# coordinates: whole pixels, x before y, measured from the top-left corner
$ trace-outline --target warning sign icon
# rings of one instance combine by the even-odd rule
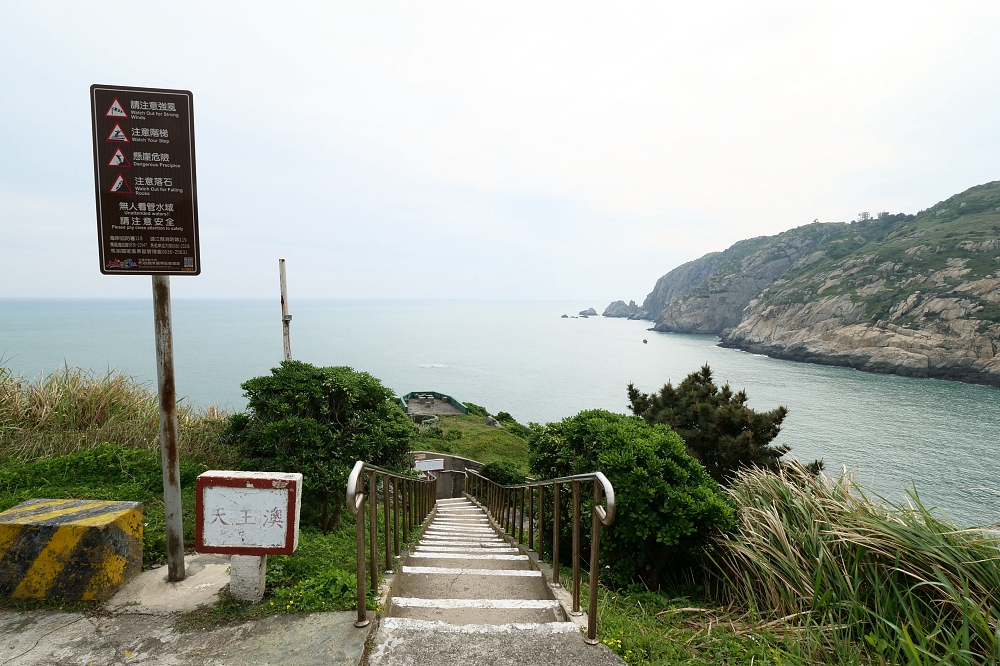
[[[133,192],[123,175],[119,174],[108,192],[119,194],[132,194]]]
[[[118,148],[110,160],[107,166],[130,168],[131,164],[121,149]]]
[[[115,117],[128,118],[127,114],[117,98],[115,98],[108,110],[105,117]]]
[[[128,138],[120,127],[120,125],[116,124],[107,139],[107,141],[122,142],[129,142]]]

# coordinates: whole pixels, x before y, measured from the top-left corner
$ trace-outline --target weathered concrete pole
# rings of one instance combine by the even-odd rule
[[[185,572],[178,443],[179,445],[173,354],[169,275],[153,275],[152,279],[158,390],[160,415],[159,422],[159,431],[161,450],[167,554],[168,581],[175,582],[185,579]]]
[[[284,357],[286,361],[291,360],[290,341],[290,324],[292,317],[288,312],[288,304],[286,280],[286,276],[285,259],[281,258],[279,262],[280,297],[282,317],[283,335]]]

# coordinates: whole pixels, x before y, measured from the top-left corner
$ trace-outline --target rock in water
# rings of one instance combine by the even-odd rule
[[[627,318],[632,316],[638,314],[639,309],[635,302],[631,301],[627,304],[622,300],[618,300],[609,304],[601,316],[608,317]]]
[[[563,318],[568,318],[570,317],[566,314],[564,314],[560,317]]]
[[[590,308],[586,310],[584,310],[579,312],[579,315],[584,316],[597,316],[598,314],[594,308]]]

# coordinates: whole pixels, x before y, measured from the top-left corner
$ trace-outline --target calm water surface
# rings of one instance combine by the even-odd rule
[[[748,391],[753,408],[768,409],[784,404],[790,411],[778,441],[789,445],[800,460],[824,459],[829,472],[851,466],[865,485],[897,500],[912,483],[926,504],[940,507],[955,519],[968,524],[1000,521],[1000,486],[997,444],[1000,440],[1000,390],[951,382],[868,374],[846,369],[782,361],[717,347],[715,337],[647,332],[648,323],[604,318],[560,319],[560,315],[600,304],[559,302],[373,301],[292,301],[292,356],[320,365],[347,365],[372,373],[399,393],[435,389],[495,411],[508,411],[521,421],[549,422],[595,406],[625,413],[627,404],[625,388],[630,381],[647,391],[681,379],[707,362],[719,380]],[[156,383],[150,301],[46,301],[0,300],[0,356],[13,371],[34,377],[66,363],[96,370],[121,369],[141,380]],[[173,302],[178,394],[200,407],[213,402],[232,410],[245,406],[239,383],[266,372],[282,359],[280,312],[275,302],[243,300],[211,301],[193,300]]]

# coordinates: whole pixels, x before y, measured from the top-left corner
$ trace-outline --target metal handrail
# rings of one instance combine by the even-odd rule
[[[572,484],[572,494],[573,602],[570,614],[576,616],[582,615],[580,608],[580,581],[579,558],[580,536],[580,483],[592,482],[593,487],[592,533],[590,558],[587,644],[598,644],[596,627],[600,534],[601,525],[610,526],[616,517],[615,493],[613,486],[602,472],[594,472],[507,486],[500,485],[472,469],[466,469],[466,492],[480,502],[494,522],[520,544],[524,544],[526,494],[529,506],[527,515],[528,529],[528,550],[534,550],[536,527],[538,532],[539,560],[545,533],[544,514],[545,488],[552,487],[553,499],[552,551],[553,587],[559,587],[559,548],[561,503],[560,494],[562,484]],[[535,515],[536,488],[538,499],[537,519]],[[601,506],[602,494],[607,506]]]
[[[377,594],[379,586],[377,528],[378,476],[382,476],[382,495],[385,544],[385,572],[392,572],[392,558],[399,555],[401,543],[406,544],[414,527],[421,525],[435,504],[437,477],[429,472],[423,472],[428,478],[421,479],[391,471],[359,460],[355,464],[349,476],[346,491],[347,508],[356,518],[357,564],[357,597],[358,615],[354,626],[363,627],[369,623],[366,606],[366,567],[364,511],[365,498],[369,496],[369,531],[371,535],[370,556],[370,574],[372,590]],[[365,472],[368,476],[368,494],[364,493],[364,484],[362,476]]]

